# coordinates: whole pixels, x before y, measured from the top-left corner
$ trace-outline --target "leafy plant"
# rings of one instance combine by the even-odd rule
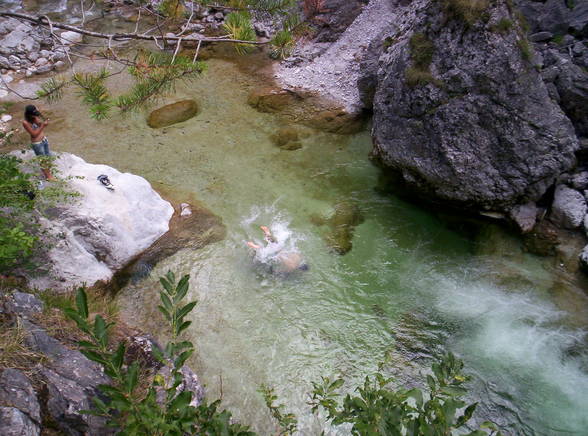
[[[392,436],[411,435],[423,435],[440,436],[450,435],[455,430],[462,429],[471,418],[478,403],[468,405],[461,399],[467,392],[463,385],[469,378],[462,374],[463,362],[448,353],[440,362],[432,364],[433,375],[426,375],[428,393],[416,388],[408,390],[404,389],[392,390],[387,387],[393,379],[384,377],[380,372],[371,377],[366,377],[363,385],[356,389],[357,395],[346,395],[341,405],[337,391],[344,383],[343,379],[332,380],[324,377],[320,383],[313,383],[313,390],[309,404],[314,412],[321,410],[326,411],[328,421],[335,425],[350,424],[352,435],[388,435]],[[494,423],[484,422],[480,428],[489,430],[491,434],[501,435]],[[482,436],[488,434],[480,429],[466,434],[470,436]]]
[[[513,27],[513,22],[510,20],[506,18],[501,18],[498,23],[492,27],[493,31],[498,33],[505,34],[509,32]]]
[[[425,85],[430,83],[440,87],[442,86],[441,81],[435,78],[430,71],[430,67],[435,50],[433,42],[423,33],[414,33],[409,41],[410,52],[412,64],[405,72],[406,83],[412,87]]]
[[[6,273],[18,267],[29,266],[29,259],[37,247],[38,234],[37,216],[48,208],[58,203],[74,198],[77,194],[70,191],[63,180],[56,178],[52,183],[41,190],[34,175],[38,165],[44,168],[50,168],[53,164],[53,158],[45,156],[38,157],[26,163],[12,155],[0,154],[0,273]]]
[[[279,433],[280,436],[289,436],[293,434],[297,431],[297,419],[295,415],[291,413],[284,413],[283,410],[286,407],[282,404],[278,405],[274,403],[278,398],[275,394],[274,389],[263,384],[258,391],[262,394],[266,405],[273,417],[277,422],[281,429]]]
[[[186,434],[241,436],[253,435],[246,427],[239,424],[231,423],[231,414],[227,411],[219,411],[220,401],[218,400],[210,404],[204,402],[197,407],[192,405],[192,392],[185,390],[178,393],[178,387],[184,382],[181,369],[194,351],[192,342],[180,340],[180,335],[192,322],[184,319],[196,305],[196,301],[183,305],[182,301],[189,290],[189,276],[185,275],[176,283],[175,274],[169,272],[160,279],[163,289],[160,293],[161,304],[159,309],[170,326],[171,337],[164,350],[153,347],[153,356],[161,363],[170,367],[170,376],[155,375],[145,393],[138,389],[140,368],[137,361],[125,366],[125,346],[122,342],[115,347],[109,345],[109,331],[114,325],[105,321],[100,315],[96,315],[92,322],[89,314],[87,296],[83,288],[79,289],[76,296],[76,307],[64,309],[65,315],[76,323],[79,329],[85,333],[89,339],[78,343],[83,354],[89,359],[100,364],[104,368],[104,373],[112,379],[112,385],[99,385],[105,399],[94,397],[95,409],[84,413],[106,417],[111,425],[119,429],[119,434],[136,436],[143,435],[182,436]],[[158,400],[158,391],[164,393]]]

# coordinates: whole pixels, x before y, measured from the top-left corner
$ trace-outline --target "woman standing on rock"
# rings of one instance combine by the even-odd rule
[[[31,135],[31,146],[36,156],[50,156],[48,138],[42,133],[48,124],[50,120],[42,120],[42,115],[34,105],[27,105],[24,114],[25,120],[22,121],[23,127]],[[47,180],[54,180],[47,162],[41,162],[41,171]]]

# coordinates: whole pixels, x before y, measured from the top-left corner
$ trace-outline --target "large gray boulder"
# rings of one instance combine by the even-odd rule
[[[68,179],[69,188],[80,194],[75,200],[53,209],[50,218],[41,218],[41,223],[49,235],[47,243],[51,248],[42,264],[51,266],[48,274],[29,276],[29,283],[32,287],[43,289],[51,288],[59,290],[82,284],[91,285],[100,280],[108,281],[116,270],[120,269],[135,256],[146,249],[169,229],[169,222],[174,212],[173,207],[158,194],[144,178],[128,173],[122,173],[109,166],[91,164],[72,154],[60,153],[55,163],[61,177]],[[113,191],[107,189],[96,179],[101,174],[107,175],[114,187]],[[23,159],[32,158],[32,152],[27,152]]]
[[[587,210],[587,205],[584,197],[581,193],[562,184],[556,187],[550,216],[550,220],[560,227],[571,229],[579,228],[582,224]]]
[[[515,20],[504,0],[489,8],[487,22],[480,20],[467,28],[460,20],[446,20],[438,2],[413,2],[407,9],[408,22],[432,42],[435,48],[430,66],[430,83],[409,86],[405,73],[413,64],[409,40],[415,32],[402,29],[393,37],[395,41],[380,58],[377,86],[374,99],[373,138],[374,142],[373,157],[398,178],[396,182],[422,198],[472,210],[508,210],[514,205],[538,200],[554,182],[559,174],[573,166],[578,142],[572,124],[556,103],[552,101],[539,74],[523,52],[516,25],[507,33],[492,31],[501,19]],[[420,4],[422,9],[415,11],[415,4]]]

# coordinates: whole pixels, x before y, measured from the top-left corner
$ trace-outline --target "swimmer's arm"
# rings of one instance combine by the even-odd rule
[[[30,123],[24,120],[23,119],[22,124],[24,128],[32,137],[36,137],[40,135],[48,124],[48,121],[43,121],[45,122],[41,123],[39,127],[35,129]]]
[[[250,248],[252,248],[256,250],[262,248],[262,247],[258,245],[251,241],[248,241],[247,244]]]

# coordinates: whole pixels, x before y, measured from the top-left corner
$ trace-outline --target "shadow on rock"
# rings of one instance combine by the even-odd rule
[[[181,212],[174,215],[170,223],[170,230],[154,243],[151,247],[136,257],[122,269],[116,273],[107,287],[110,291],[115,293],[130,283],[134,284],[147,277],[157,263],[183,249],[189,248],[194,250],[202,248],[206,245],[223,240],[226,235],[226,228],[219,217],[201,205],[188,205],[183,202]]]

